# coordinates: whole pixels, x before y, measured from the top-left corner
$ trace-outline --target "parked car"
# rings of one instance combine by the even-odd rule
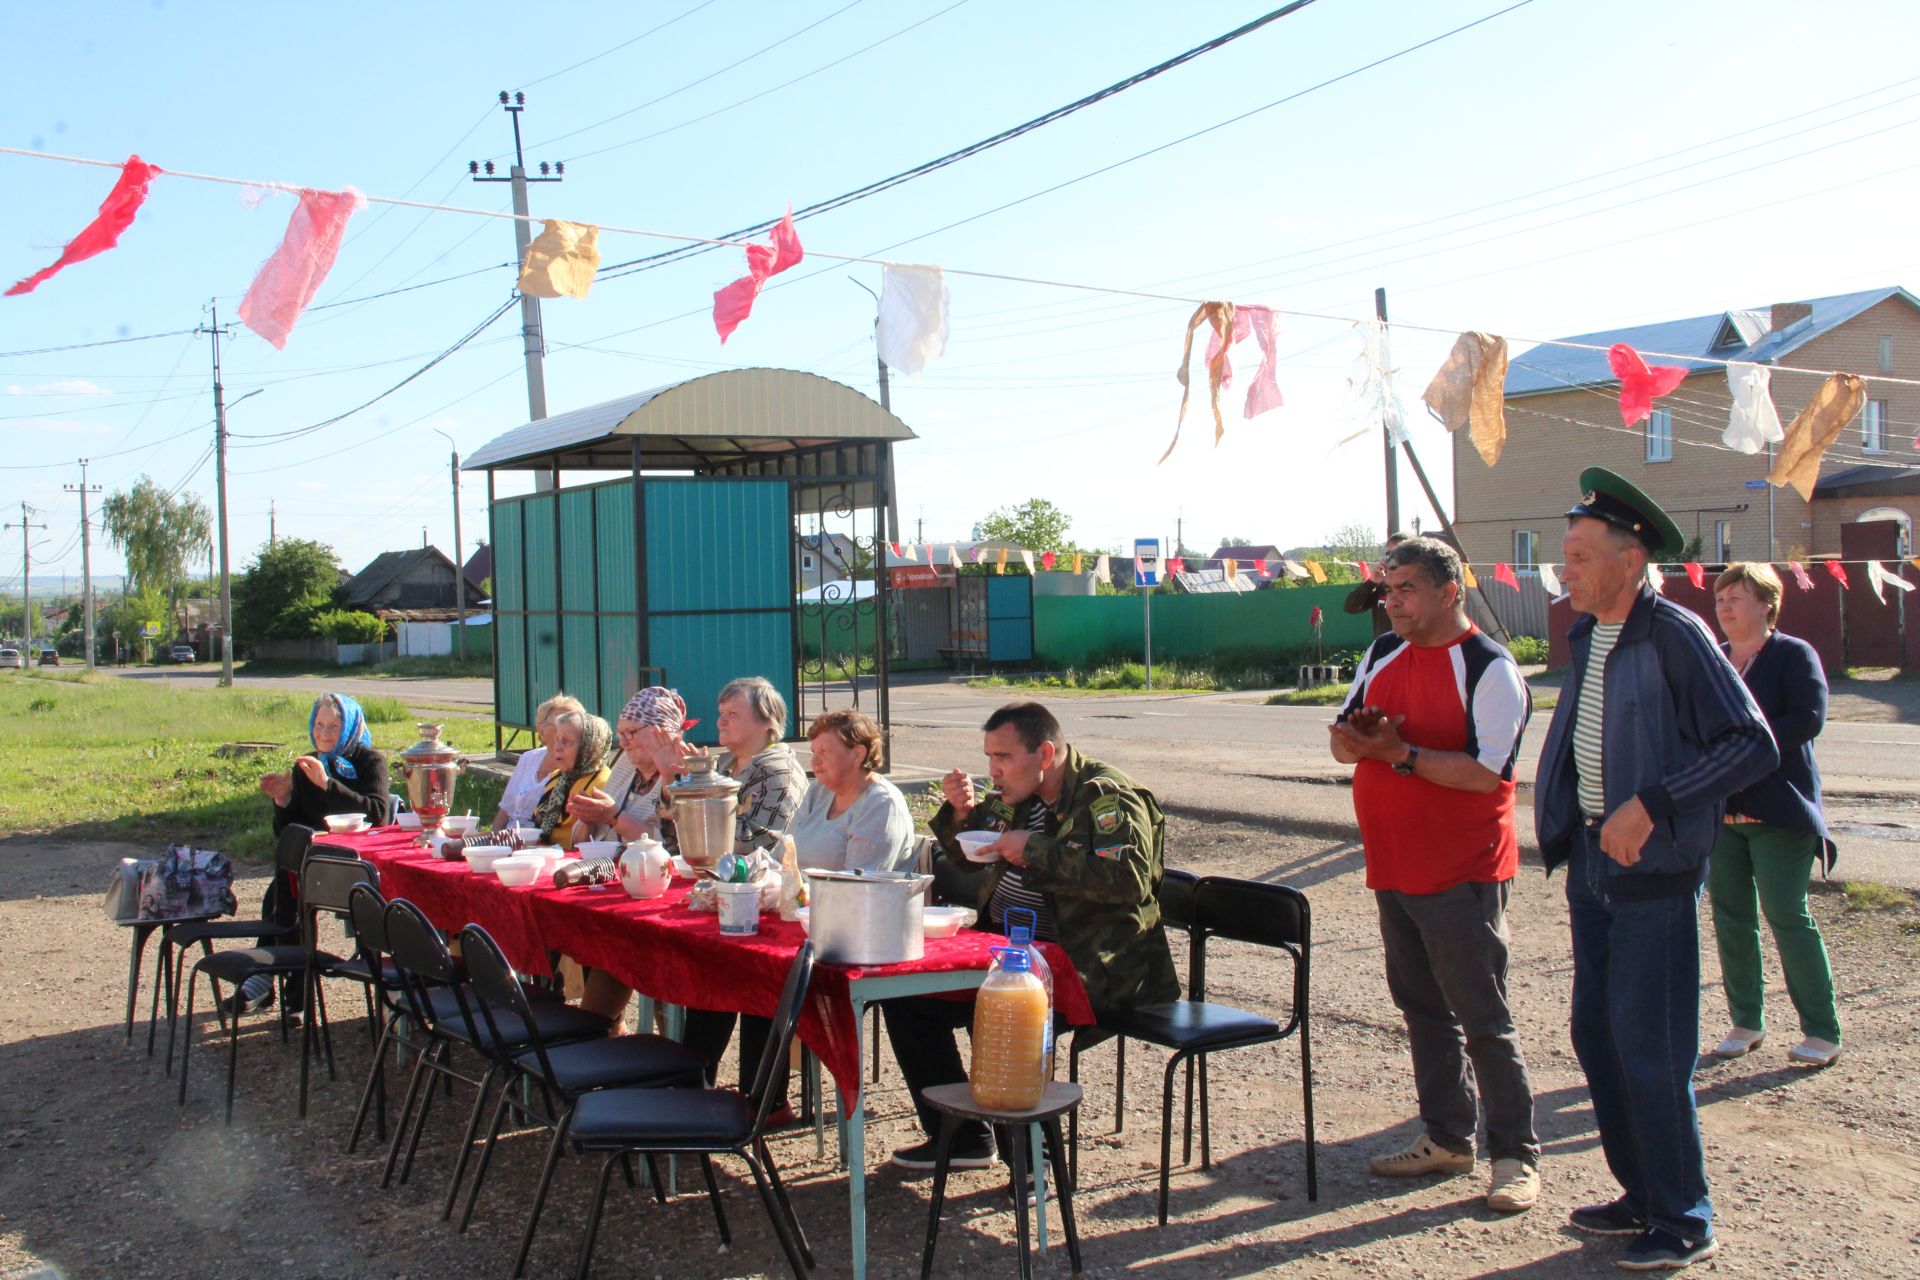
[[[20,669],[26,665],[22,654],[18,649],[10,647],[0,648],[0,668],[7,668]]]
[[[197,661],[197,653],[191,645],[174,645],[169,649],[168,660],[173,663],[193,663]]]
[[[38,666],[60,666],[59,654],[52,647],[41,650],[38,660]]]

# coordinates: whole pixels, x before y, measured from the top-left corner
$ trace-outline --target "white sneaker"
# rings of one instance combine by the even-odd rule
[[[1462,1174],[1473,1172],[1476,1157],[1471,1153],[1453,1152],[1433,1142],[1428,1135],[1423,1134],[1406,1149],[1383,1156],[1375,1157],[1369,1162],[1372,1173],[1385,1176],[1416,1176],[1431,1173]]]
[[[1741,1057],[1757,1049],[1765,1042],[1765,1030],[1750,1030],[1735,1026],[1724,1039],[1716,1045],[1713,1051],[1714,1056],[1729,1059]]]
[[[1540,1176],[1536,1168],[1517,1158],[1499,1158],[1494,1160],[1491,1187],[1486,1199],[1486,1206],[1494,1212],[1513,1213],[1531,1209],[1537,1202],[1540,1191]]]
[[[1788,1051],[1789,1060],[1796,1064],[1817,1067],[1826,1067],[1837,1061],[1841,1053],[1841,1046],[1817,1037],[1809,1036]]]

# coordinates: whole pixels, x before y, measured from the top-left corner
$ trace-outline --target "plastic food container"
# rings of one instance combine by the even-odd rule
[[[978,863],[991,863],[1000,861],[1002,857],[996,852],[983,855],[981,851],[998,842],[1002,833],[989,831],[963,831],[955,834],[955,840],[960,846],[965,856],[971,861]]]
[[[476,815],[447,815],[441,819],[442,830],[451,835],[461,836],[470,835],[477,827],[480,821]]]
[[[923,908],[924,938],[945,938],[954,936],[960,930],[973,924],[979,918],[975,909],[949,906],[929,906]]]
[[[369,829],[369,823],[364,815],[354,814],[327,815],[324,819],[330,834],[349,834],[361,832]]]
[[[402,830],[416,832],[422,830],[423,823],[419,814],[412,811],[406,811],[395,815],[393,825]]]
[[[540,855],[514,854],[494,860],[492,870],[502,884],[511,887],[522,887],[533,884],[541,875],[545,866],[545,857]]]
[[[756,883],[721,883],[716,886],[719,930],[722,934],[740,936],[757,934],[759,929],[761,890]]]
[[[506,846],[475,846],[466,849],[465,856],[470,869],[477,874],[490,874],[498,861],[512,855],[514,851]]]

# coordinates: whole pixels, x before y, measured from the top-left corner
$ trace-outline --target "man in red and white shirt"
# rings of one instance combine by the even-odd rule
[[[1485,1113],[1493,1172],[1488,1208],[1509,1213],[1532,1207],[1538,1198],[1540,1148],[1533,1124],[1533,1095],[1506,998],[1510,940],[1504,913],[1517,864],[1514,765],[1531,707],[1529,691],[1510,653],[1472,625],[1465,610],[1463,564],[1450,546],[1431,538],[1412,538],[1389,552],[1384,562],[1385,608],[1394,628],[1370,646],[1330,735],[1333,757],[1356,766],[1352,793],[1365,850],[1367,886],[1376,892],[1390,993],[1406,1021],[1424,1132],[1407,1149],[1372,1160],[1373,1172],[1390,1176],[1471,1172],[1475,1165],[1476,1097]]]

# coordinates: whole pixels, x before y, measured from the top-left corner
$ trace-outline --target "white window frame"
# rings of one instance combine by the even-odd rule
[[[1893,373],[1893,339],[1889,336],[1881,336],[1878,340],[1878,358],[1880,371],[1884,373]]]
[[[1536,531],[1528,529],[1514,529],[1513,534],[1513,567],[1516,571],[1536,568],[1538,564],[1539,536]]]
[[[1861,412],[1861,434],[1863,451],[1870,453],[1887,453],[1886,442],[1887,401],[1883,399],[1868,399],[1863,405]]]
[[[1655,408],[1650,411],[1645,426],[1645,459],[1647,463],[1664,463],[1673,461],[1674,427],[1671,409]]]
[[[1725,564],[1732,562],[1733,533],[1732,520],[1715,520],[1715,536],[1714,563]]]

